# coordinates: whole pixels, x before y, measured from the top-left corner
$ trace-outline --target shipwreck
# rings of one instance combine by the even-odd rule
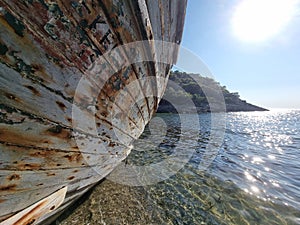
[[[183,30],[186,5],[186,0],[4,0],[0,0],[0,178],[0,224],[47,224],[100,180],[106,176],[129,154],[132,142],[137,139],[155,111],[166,87],[169,71],[176,60]],[[134,89],[127,87],[135,81]],[[138,53],[134,47],[140,45]]]

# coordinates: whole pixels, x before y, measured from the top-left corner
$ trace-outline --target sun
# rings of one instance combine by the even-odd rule
[[[282,31],[284,27],[288,24],[295,14],[296,13],[298,0],[242,0],[236,7],[232,19],[232,27],[234,35],[238,38],[243,41],[250,42],[258,42],[265,41],[273,37]]]

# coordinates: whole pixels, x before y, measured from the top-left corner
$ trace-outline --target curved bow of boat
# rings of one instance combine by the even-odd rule
[[[68,190],[62,205],[44,216],[41,221],[65,208],[100,180],[106,176],[129,154],[132,142],[139,136],[157,108],[160,99],[165,89],[170,68],[176,61],[179,48],[174,48],[171,54],[156,50],[152,40],[180,44],[183,30],[186,0],[163,1],[142,0],[134,1],[108,0],[99,1],[89,0],[80,1],[76,0],[0,0],[0,141],[0,222],[21,214],[56,191],[68,186]],[[120,46],[137,41],[146,41],[148,48],[143,50],[152,60],[132,63],[125,67],[117,67],[119,61],[117,57],[112,60],[105,58],[106,64],[97,64],[99,73],[91,73],[99,59],[111,52],[118,50],[119,60],[130,61],[128,53]],[[79,112],[94,123],[85,123],[87,129],[79,129],[73,116],[75,112]],[[138,84],[117,104],[115,101],[125,87],[134,82]],[[90,84],[79,90],[78,86],[83,79]],[[154,78],[154,82],[140,81],[145,77]],[[103,147],[99,149],[89,148],[96,145]]]

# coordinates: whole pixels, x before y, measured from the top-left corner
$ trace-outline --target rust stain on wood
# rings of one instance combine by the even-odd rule
[[[72,177],[68,177],[68,180],[72,180],[76,177],[74,176],[70,176]]]
[[[55,176],[57,174],[53,173],[47,173],[47,176]]]
[[[39,152],[30,153],[29,155],[32,157],[39,157],[46,158],[52,155],[53,155],[53,151],[37,151]]]
[[[78,163],[83,160],[83,158],[81,154],[82,153],[76,153],[74,154],[69,154],[64,156],[64,158],[66,158],[71,162],[75,161],[76,162]]]
[[[11,130],[6,129],[1,131],[0,132],[0,140],[3,141],[14,143],[16,143],[21,142],[25,144],[29,142],[28,141],[28,137],[25,136],[25,134],[16,133],[11,131]],[[32,141],[31,141],[28,143],[32,143]]]
[[[20,101],[15,95],[8,93],[6,93],[4,94],[6,98],[16,101]]]
[[[35,207],[22,217],[16,222],[15,221],[14,225],[24,224],[29,225],[29,224],[33,224],[40,215],[38,214],[34,216],[37,218],[31,218],[31,214],[35,214],[34,213],[39,211],[39,209],[43,207],[44,204],[45,206],[45,202],[42,202]]]
[[[22,177],[18,174],[14,174],[10,175],[7,179],[10,181],[14,180],[18,180]]]
[[[16,190],[17,185],[16,184],[13,184],[5,186],[0,186],[0,191],[12,191]]]
[[[110,147],[114,147],[116,144],[114,142],[110,142],[108,146]]]
[[[33,94],[37,96],[41,96],[40,92],[35,88],[32,86],[28,85],[24,86],[29,89]]]
[[[60,125],[57,125],[50,127],[47,131],[48,134],[64,139],[66,139],[66,140],[71,138],[72,134],[70,130],[65,129]]]
[[[63,103],[59,101],[56,101],[56,103],[64,112],[66,108],[66,105]]]
[[[28,224],[32,224],[36,222],[40,219],[40,217],[44,216],[48,214],[52,211],[60,206],[63,202],[65,198],[67,190],[67,187],[64,187],[40,200],[34,204],[10,217],[6,218],[4,222],[0,222],[1,225],[13,225]]]
[[[19,170],[38,170],[42,168],[43,166],[41,164],[35,163],[24,163],[26,164],[21,163],[16,165]]]

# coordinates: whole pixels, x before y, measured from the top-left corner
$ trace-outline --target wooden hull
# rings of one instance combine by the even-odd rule
[[[102,57],[122,45],[138,41],[149,41],[150,57],[165,57],[164,53],[158,56],[151,40],[180,43],[183,28],[186,0],[134,0],[130,1],[112,0],[97,1],[93,0],[74,1],[68,0],[0,0],[0,156],[0,224],[9,224],[9,218],[24,213],[23,217],[18,217],[18,223],[40,223],[65,208],[100,180],[109,174],[130,152],[130,145],[141,133],[155,111],[165,88],[169,70],[175,62],[177,54],[176,49],[160,62],[139,62],[120,69],[112,75],[106,74],[104,68],[99,79],[91,76],[92,66]],[[67,186],[67,191],[60,206],[44,211],[39,208],[34,208],[29,215],[25,210],[43,200],[62,192]],[[140,83],[134,92],[129,93],[123,103],[114,104],[114,100],[126,85],[145,76],[165,79],[157,79],[156,82]],[[83,130],[78,127],[74,118],[74,107],[89,118],[94,117],[96,135],[92,128]],[[83,78],[94,85],[92,89],[82,91],[77,88]],[[85,141],[79,142],[80,138],[103,146],[103,150],[93,152]],[[143,96],[144,101],[135,102],[136,95]],[[95,108],[91,111],[88,104],[92,100]],[[151,90],[153,94],[145,97],[145,90]],[[107,119],[108,115],[113,115],[114,123]],[[129,56],[125,53],[120,53],[123,59]],[[121,135],[123,141],[118,141]]]

